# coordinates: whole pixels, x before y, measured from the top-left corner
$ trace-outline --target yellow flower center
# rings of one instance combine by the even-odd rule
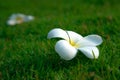
[[[79,48],[80,45],[78,44],[76,44],[78,43],[73,40],[71,40],[71,38],[68,33],[66,30],[66,32],[68,36],[69,40],[68,40],[71,45],[76,48]]]
[[[24,22],[23,21],[23,18],[21,17],[17,17],[16,20],[20,23]]]
[[[71,39],[70,43],[73,47],[78,48],[79,46],[77,43],[72,40]]]

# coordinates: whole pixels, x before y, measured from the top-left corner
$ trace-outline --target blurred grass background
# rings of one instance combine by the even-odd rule
[[[0,80],[119,80],[120,78],[120,1],[118,0],[0,0]],[[47,37],[48,32],[54,28],[60,28],[74,31],[84,36],[91,34],[97,34],[103,37],[103,44],[98,47],[100,50],[100,55],[98,59],[96,60],[91,60],[87,58],[80,52],[78,52],[77,56],[72,60],[71,61],[67,61],[61,60],[57,53],[55,52],[54,47],[56,40],[48,40]],[[31,22],[25,23],[19,25],[11,26],[6,25],[6,21],[7,21],[9,16],[14,13],[22,13],[27,15],[31,15],[35,16],[35,20]]]

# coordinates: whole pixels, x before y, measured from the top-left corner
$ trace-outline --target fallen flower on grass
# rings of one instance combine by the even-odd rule
[[[95,47],[99,45],[103,42],[102,39],[99,35],[89,35],[85,37],[83,37],[77,33],[76,33],[72,31],[63,30],[59,28],[54,28],[56,29],[53,29],[49,32],[47,37],[48,39],[55,38],[61,38],[64,40],[60,40],[56,43],[55,48],[55,50],[59,55],[62,59],[66,60],[70,60],[74,58],[76,55],[78,50],[82,52],[85,56],[91,59],[97,59],[99,55],[99,51],[97,47]]]
[[[35,19],[34,18],[34,17],[30,15],[28,16],[23,14],[17,13],[19,14],[13,14],[10,16],[8,21],[7,22],[8,25],[13,25],[20,24],[24,22],[28,22]]]

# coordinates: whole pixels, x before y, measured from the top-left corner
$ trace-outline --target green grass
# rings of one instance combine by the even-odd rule
[[[119,80],[120,78],[120,8],[120,4],[119,0],[80,0],[44,0],[0,0],[0,80]],[[92,60],[87,58],[80,52],[78,52],[77,56],[72,60],[71,61],[67,61],[61,60],[57,53],[55,52],[54,47],[55,44],[57,40],[54,39],[50,40],[47,39],[47,35],[49,31],[54,28],[60,28],[74,31],[84,36],[91,34],[97,34],[103,37],[103,43],[98,47],[100,51],[100,55],[98,59],[96,60]],[[13,26],[9,26],[5,24],[8,18],[12,13],[22,13],[27,15],[28,14],[35,16],[35,20],[31,22]]]

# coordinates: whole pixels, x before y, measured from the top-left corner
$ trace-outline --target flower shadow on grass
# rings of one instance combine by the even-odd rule
[[[55,71],[58,71],[62,69],[68,69],[69,71],[69,68],[73,67],[79,64],[81,65],[84,64],[90,60],[86,57],[85,58],[85,54],[84,56],[81,52],[78,52],[75,58],[69,61],[67,61],[62,59],[57,55],[51,55],[50,53],[49,57],[47,56],[45,57],[44,62],[45,64],[44,65],[50,68]],[[82,55],[81,56],[81,54],[82,54]]]

